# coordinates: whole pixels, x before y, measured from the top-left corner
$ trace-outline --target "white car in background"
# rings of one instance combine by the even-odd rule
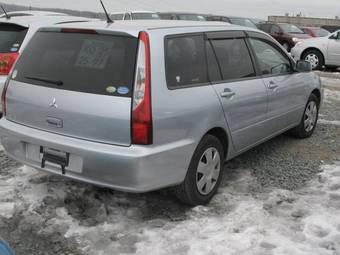
[[[159,20],[161,19],[158,13],[150,11],[127,11],[125,12],[111,13],[110,18],[113,20]]]
[[[340,30],[330,35],[325,37],[314,38],[305,40],[298,43],[295,46],[291,51],[292,57],[296,60],[304,60],[310,62],[313,70],[320,70],[325,67],[332,68],[336,68],[340,67]]]
[[[35,11],[25,11],[23,12],[9,12],[0,16],[0,92],[2,90],[12,67],[20,55],[22,51],[31,38],[40,27],[44,26],[67,23],[92,21],[92,19],[70,16],[62,13]],[[0,109],[0,118],[2,113]],[[2,103],[2,97],[0,101]]]

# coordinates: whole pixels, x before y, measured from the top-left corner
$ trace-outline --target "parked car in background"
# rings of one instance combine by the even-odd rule
[[[307,34],[304,33],[301,29],[296,26],[292,24],[284,23],[279,23],[265,22],[267,23],[262,23],[258,24],[258,28],[265,32],[269,34],[273,37],[289,52],[295,45],[297,43],[305,39],[311,38],[311,36]]]
[[[91,19],[70,16],[60,13],[28,11],[26,12],[10,12],[0,18],[0,89],[2,90],[8,75],[13,65],[16,61],[27,43],[40,26],[73,22],[81,22],[90,21]],[[2,115],[1,111],[0,115]]]
[[[324,25],[320,27],[330,32],[331,33],[333,33],[339,30],[340,30],[340,26],[339,26]]]
[[[292,49],[291,53],[292,57],[296,60],[304,60],[310,62],[313,70],[321,70],[325,66],[329,68],[336,68],[340,67],[340,30],[326,37],[315,38],[303,41],[299,43]]]
[[[241,17],[226,16],[212,15],[210,17],[210,15],[205,18],[209,21],[214,21],[229,22],[227,23],[238,25],[252,28],[257,29],[257,27],[250,19]]]
[[[158,20],[160,19],[159,15],[155,12],[149,11],[131,11],[127,12],[112,13],[109,17],[113,20]]]
[[[158,14],[162,20],[179,20],[196,21],[206,21],[206,15],[202,14],[193,13],[177,12],[159,12]]]
[[[145,192],[172,186],[181,201],[191,205],[207,204],[215,194],[222,179],[224,162],[279,134],[289,130],[299,138],[311,137],[316,126],[319,107],[322,99],[319,76],[310,72],[310,64],[301,60],[296,64],[274,39],[261,31],[244,27],[206,22],[170,21],[133,21],[109,23],[104,22],[67,24],[43,28],[36,33],[16,64],[3,92],[4,117],[0,122],[0,133],[1,143],[9,156],[20,162],[38,169],[97,185],[129,192]]]
[[[300,28],[304,33],[308,34],[312,37],[324,37],[330,35],[330,32],[320,27],[300,27]]]

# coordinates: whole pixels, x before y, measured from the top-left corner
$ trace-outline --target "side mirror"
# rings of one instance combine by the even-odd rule
[[[312,71],[312,67],[310,63],[310,62],[305,61],[303,60],[299,60],[298,62],[297,60],[296,67],[296,71],[301,72],[310,72]]]

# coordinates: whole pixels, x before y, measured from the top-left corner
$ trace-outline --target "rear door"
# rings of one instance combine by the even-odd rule
[[[39,31],[32,39],[24,51],[14,70],[7,94],[7,119],[24,125],[43,130],[68,136],[99,142],[127,146],[131,144],[130,126],[132,85],[133,81],[137,47],[137,38],[124,34],[99,34],[95,31],[66,29],[61,31]]]
[[[231,133],[234,145],[238,152],[256,143],[267,136],[263,129],[263,126],[266,119],[267,109],[267,90],[261,78],[257,76],[251,56],[245,38],[245,34],[241,31],[231,31],[225,32],[208,33],[207,48],[208,63],[210,79],[222,105]]]
[[[268,106],[268,123],[267,130],[272,134],[280,131],[291,125],[298,123],[301,117],[300,111],[305,105],[305,92],[308,86],[305,82],[302,76],[303,74],[295,72],[292,62],[284,51],[268,38],[256,33],[250,33],[251,37],[249,40],[250,44],[256,58],[258,65],[263,76],[263,80],[268,90],[268,97],[269,101]]]

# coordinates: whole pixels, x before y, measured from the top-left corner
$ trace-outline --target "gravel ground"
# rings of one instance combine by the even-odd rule
[[[340,125],[335,121],[340,121],[340,93],[326,89],[325,94],[325,102],[321,112],[320,123],[313,138],[302,140],[293,139],[287,135],[282,135],[240,156],[226,164],[224,177],[219,193],[208,207],[189,208],[178,203],[169,189],[140,195],[128,194],[99,188],[60,177],[38,172],[30,168],[21,166],[9,159],[0,150],[0,236],[10,244],[18,255],[43,255],[132,254],[289,254],[340,254],[340,222],[332,210],[325,212],[318,207],[340,209],[340,194],[333,193],[340,189],[340,180],[334,183],[334,178],[340,177],[340,169],[329,167],[340,162]],[[312,211],[324,215],[329,215],[328,219],[318,218]],[[335,227],[326,228],[327,223]],[[287,239],[290,235],[293,240]],[[306,246],[300,247],[300,243]]]

